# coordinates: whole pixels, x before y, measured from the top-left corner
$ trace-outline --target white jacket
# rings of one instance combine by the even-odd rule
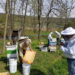
[[[65,47],[66,46],[61,46],[60,50],[61,49],[64,53],[64,56],[68,58],[75,59],[75,34],[68,42],[67,46]]]
[[[48,35],[48,39],[52,39],[52,36],[53,32],[52,32]]]
[[[57,39],[58,38],[62,37],[61,36],[61,34],[59,32],[55,31]]]

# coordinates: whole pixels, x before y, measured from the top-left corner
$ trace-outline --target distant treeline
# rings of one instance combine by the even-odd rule
[[[57,26],[55,25],[63,26],[65,23],[65,18],[61,18],[51,17],[49,18],[50,22],[50,26]],[[15,16],[12,15],[13,18],[14,16],[14,24],[18,24],[19,22],[20,26],[24,21],[24,16],[20,15],[13,15]],[[26,19],[26,25],[29,26],[34,26],[34,17],[32,16],[27,16]],[[0,23],[5,23],[5,14],[4,13],[0,13]],[[69,24],[65,26],[75,26],[71,24],[75,24],[74,21],[75,21],[74,18],[69,18],[69,20],[67,24]],[[35,23],[37,26],[38,22],[38,17],[36,17],[35,19]],[[42,22],[45,18],[46,17],[42,17],[41,21],[42,19]],[[11,18],[8,18],[8,22],[9,24],[9,19]],[[46,21],[45,24],[46,26]]]

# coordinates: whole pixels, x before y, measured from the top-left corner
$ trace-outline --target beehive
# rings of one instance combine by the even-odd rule
[[[50,53],[51,52],[56,52],[56,45],[55,47],[53,46],[49,46]]]
[[[43,46],[42,48],[41,46],[41,51],[48,52],[48,47]]]

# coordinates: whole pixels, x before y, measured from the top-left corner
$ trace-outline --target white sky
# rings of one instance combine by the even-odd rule
[[[70,15],[72,15],[69,17],[75,18],[75,8],[74,8],[71,13]],[[0,13],[5,13],[4,9],[0,6]],[[2,0],[0,3],[3,2],[3,3],[7,0]],[[74,5],[75,5],[75,4],[74,3]]]
[[[69,16],[75,18],[75,7],[71,13],[71,16]]]

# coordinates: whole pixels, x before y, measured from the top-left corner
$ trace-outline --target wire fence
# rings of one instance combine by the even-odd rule
[[[32,37],[37,36],[39,35],[28,35],[26,36],[23,37]],[[40,36],[48,35],[50,34],[42,34]],[[11,39],[17,38],[19,37],[11,37]],[[6,38],[8,41],[9,38],[10,37]],[[3,40],[3,38],[0,38],[0,40]]]

